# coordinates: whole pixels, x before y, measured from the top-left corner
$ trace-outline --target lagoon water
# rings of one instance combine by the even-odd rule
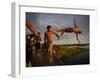
[[[89,45],[79,46],[74,46],[76,45],[73,46],[69,46],[68,44],[68,48],[78,47],[81,48],[89,48]]]

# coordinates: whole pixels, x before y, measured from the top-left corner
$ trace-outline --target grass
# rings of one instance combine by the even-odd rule
[[[86,48],[78,46],[72,47],[70,48],[69,46],[65,45],[54,45],[54,50],[56,51],[56,55],[61,58],[67,57],[78,54],[89,52],[89,47]]]

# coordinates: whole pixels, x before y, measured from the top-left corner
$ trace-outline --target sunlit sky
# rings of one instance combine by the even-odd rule
[[[58,30],[63,28],[66,27],[73,27],[74,25],[74,18],[75,20],[77,25],[80,29],[82,32],[83,33],[79,35],[79,38],[82,44],[87,43],[89,43],[89,15],[84,15],[68,14],[60,14],[44,13],[35,13],[27,12],[26,14],[26,18],[30,20],[31,21],[33,26],[35,26],[36,30],[41,33],[42,38],[42,42],[44,42],[44,33],[46,30],[47,25],[51,25],[54,30]],[[57,40],[56,36],[53,36],[54,45],[55,44],[76,44],[78,43],[75,36],[77,36],[73,33],[64,33],[64,35],[59,39],[61,40]],[[27,27],[26,30],[26,34],[27,34],[31,33]],[[57,34],[60,35],[60,33]]]

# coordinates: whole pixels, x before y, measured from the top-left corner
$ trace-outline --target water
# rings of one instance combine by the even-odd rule
[[[89,48],[89,45],[85,45],[83,46],[68,46],[68,48],[78,47],[81,48]]]

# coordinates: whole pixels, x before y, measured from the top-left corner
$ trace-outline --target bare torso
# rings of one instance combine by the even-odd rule
[[[52,40],[52,38],[53,32],[49,31],[48,31],[44,34],[46,34],[47,40],[49,42],[53,41]]]

